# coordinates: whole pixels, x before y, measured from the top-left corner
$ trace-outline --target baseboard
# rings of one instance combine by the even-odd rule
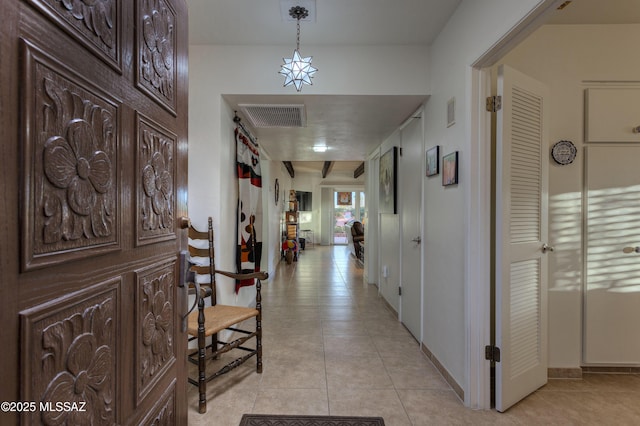
[[[581,379],[583,376],[583,369],[578,367],[579,368],[548,368],[548,378],[553,379]]]
[[[640,374],[640,367],[631,367],[609,366],[583,366],[582,369],[583,373],[605,373],[628,374]]]
[[[394,314],[396,318],[398,317],[398,313],[396,309],[381,295],[380,296],[381,298],[387,308],[388,309]]]
[[[640,367],[601,366],[582,366],[584,367],[570,368],[548,368],[548,378],[553,379],[582,379],[584,374],[596,374],[600,373],[621,374],[640,374]]]
[[[436,368],[441,374],[445,380],[451,387],[461,401],[464,401],[464,390],[455,380],[449,373],[446,369],[427,347],[422,342],[421,347],[422,352],[426,355]]]

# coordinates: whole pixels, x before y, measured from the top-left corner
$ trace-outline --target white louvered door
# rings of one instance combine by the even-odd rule
[[[498,69],[498,95],[502,97],[502,109],[497,113],[496,196],[496,343],[501,352],[501,361],[496,363],[496,410],[504,411],[546,383],[547,379],[547,262],[548,250],[543,248],[547,240],[548,141],[546,130],[548,110],[543,102],[548,96],[546,86],[519,72],[504,65]]]

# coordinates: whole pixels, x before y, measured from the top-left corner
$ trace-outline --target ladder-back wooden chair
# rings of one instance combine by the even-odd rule
[[[258,373],[262,372],[261,280],[266,280],[269,275],[265,272],[238,274],[215,269],[214,235],[211,216],[208,218],[208,231],[200,231],[189,225],[189,236],[190,270],[196,275],[190,286],[195,290],[196,298],[193,309],[197,306],[188,316],[187,327],[189,341],[197,340],[197,350],[189,349],[188,360],[198,366],[198,375],[196,379],[189,377],[189,382],[199,388],[199,413],[206,413],[207,408],[206,391],[207,383],[234,369],[252,357],[256,356],[256,369]],[[217,304],[216,296],[216,275],[223,275],[237,280],[256,279],[256,308]],[[221,354],[237,349],[247,352],[208,375],[206,369],[207,361],[219,358]],[[229,330],[229,334],[241,336],[226,342],[220,340],[218,334],[225,330]],[[255,328],[248,330],[238,324],[255,317]],[[245,347],[244,343],[255,337],[255,348]],[[199,282],[198,276],[205,276],[207,283]],[[206,297],[210,297],[210,307],[205,304]]]

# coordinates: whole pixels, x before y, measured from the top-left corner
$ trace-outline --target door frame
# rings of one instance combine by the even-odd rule
[[[491,75],[490,67],[494,65],[511,50],[546,22],[562,0],[544,0],[515,26],[469,66],[467,70],[467,78],[470,88],[468,92],[470,113],[469,134],[470,149],[468,167],[468,188],[465,194],[467,209],[465,220],[468,238],[465,253],[465,278],[466,344],[465,365],[467,384],[464,394],[464,404],[468,407],[478,409],[491,409],[492,382],[491,377],[491,362],[485,359],[484,347],[493,343],[494,329],[493,317],[492,276],[495,260],[492,255],[494,248],[491,222],[494,205],[492,194],[492,171],[494,164],[492,157],[492,122],[491,113],[487,112],[485,106],[485,99],[492,94]]]
[[[424,264],[424,247],[421,242],[419,245],[419,269],[418,274],[419,296],[419,321],[417,333],[415,337],[418,342],[422,344],[424,336]],[[400,149],[406,148],[405,140],[403,136],[403,131],[416,120],[419,120],[420,144],[418,149],[421,154],[425,152],[424,103],[399,127],[400,137]],[[405,204],[401,198],[407,193],[404,190],[399,192],[399,225],[401,238],[400,245],[400,259],[399,263],[400,269],[399,282],[401,289],[405,287],[405,272],[404,263],[405,257],[404,242],[404,216]],[[419,237],[424,241],[424,198],[425,180],[420,177],[419,189],[420,199],[419,203],[420,213],[418,222],[419,232]],[[401,291],[398,300],[398,316],[400,321],[404,324],[405,328],[409,329],[403,320],[405,317],[405,298],[404,291]],[[398,168],[399,187],[404,188],[403,182],[411,179],[403,170],[400,164],[402,160],[402,154],[400,154],[398,160],[399,163]],[[419,176],[424,176],[424,171],[421,166]],[[424,164],[424,158],[420,157],[419,163]]]

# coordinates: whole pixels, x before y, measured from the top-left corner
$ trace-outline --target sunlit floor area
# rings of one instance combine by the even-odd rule
[[[362,268],[345,246],[315,246],[302,252],[297,262],[280,264],[276,277],[263,285],[264,369],[262,374],[255,373],[255,359],[251,360],[209,384],[207,414],[198,414],[198,390],[189,384],[189,425],[238,426],[243,413],[372,416],[382,416],[387,426],[426,425],[640,425],[640,375],[588,374],[582,379],[556,379],[505,413],[467,409],[427,358],[420,352],[418,343],[397,320],[378,294],[377,286],[364,283]]]

